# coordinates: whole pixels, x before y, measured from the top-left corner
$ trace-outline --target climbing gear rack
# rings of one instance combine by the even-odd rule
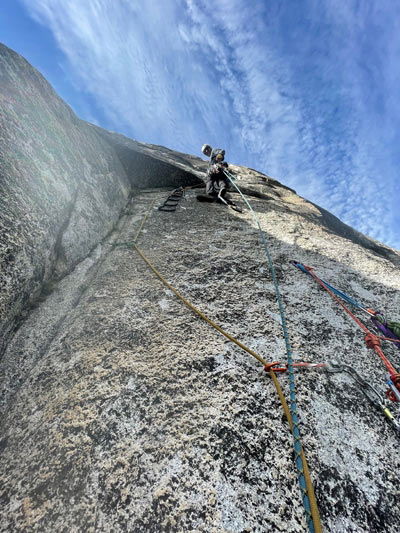
[[[385,340],[393,342],[398,342],[388,337],[381,337],[371,332],[365,324],[358,318],[354,314],[345,304],[343,300],[349,302],[346,295],[335,289],[327,284],[316,275],[313,268],[294,261],[290,262],[297,268],[308,274],[323,288],[327,291],[330,295],[343,309],[363,331],[365,335],[364,339],[367,347],[374,350],[382,361],[389,373],[389,377],[390,383],[388,383],[389,387],[386,392],[387,397],[394,402],[400,402],[400,374],[385,355],[381,347],[381,340]],[[355,301],[356,306],[364,310],[366,310]],[[371,314],[375,314],[373,311],[369,310]]]

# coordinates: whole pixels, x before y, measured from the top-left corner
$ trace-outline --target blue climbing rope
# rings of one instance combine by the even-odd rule
[[[292,431],[294,442],[295,460],[303,505],[305,509],[307,525],[310,532],[315,533],[314,523],[311,511],[310,499],[308,494],[302,458],[302,448],[300,431],[299,426],[299,417],[297,407],[297,403],[293,355],[290,342],[284,307],[280,293],[278,281],[275,269],[264,232],[261,227],[260,223],[257,216],[252,207],[239,188],[234,181],[234,177],[227,171],[224,172],[230,182],[237,191],[251,212],[254,219],[257,225],[261,241],[266,255],[274,286],[281,319],[281,323],[286,349],[289,380],[290,400],[290,410],[293,421],[293,426]]]
[[[374,313],[367,309],[355,300],[343,292],[334,287],[325,281],[321,279],[324,285],[328,288],[335,294],[343,300],[349,304],[364,311],[370,315],[374,315]],[[294,266],[303,272],[311,276],[310,272],[305,265],[296,261],[290,261]]]

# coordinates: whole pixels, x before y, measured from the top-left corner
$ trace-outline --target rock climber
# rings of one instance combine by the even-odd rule
[[[225,160],[225,150],[221,150],[221,148],[214,148],[213,150],[209,144],[203,144],[201,151],[208,157],[211,156],[207,171],[206,191],[206,195],[201,194],[197,195],[197,200],[200,202],[216,202],[223,204],[228,205],[235,211],[242,213],[242,209],[238,206],[228,197],[227,193],[229,182],[226,172],[228,169],[228,164]]]
[[[224,160],[225,154],[225,150],[219,149],[214,149],[211,154],[211,158],[207,172],[206,193],[211,196],[216,197],[221,201],[219,197],[221,197],[227,201],[226,195],[228,187],[228,180],[223,171],[228,169],[228,164]]]
[[[228,169],[228,164],[224,161],[225,157],[225,150],[217,148],[212,149],[210,145],[203,145],[202,151],[205,155],[210,156],[209,166],[207,171],[206,192],[210,201],[217,201],[217,202],[229,205],[239,211],[242,212],[227,195],[227,191],[229,183],[228,179],[225,173]],[[203,201],[208,201],[203,196],[197,196],[198,200]]]

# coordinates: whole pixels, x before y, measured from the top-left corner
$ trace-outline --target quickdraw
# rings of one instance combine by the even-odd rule
[[[346,373],[352,377],[355,382],[359,385],[358,389],[376,409],[382,412],[400,435],[400,421],[393,414],[385,403],[385,399],[373,385],[361,377],[357,371],[351,365],[341,364],[335,361],[329,361],[326,363],[313,363],[303,362],[293,363],[293,366],[301,368],[316,369],[322,368],[326,373]],[[279,367],[282,363],[278,361],[274,361],[265,365],[264,370],[269,373],[285,373],[288,369],[287,365]],[[400,400],[400,394],[388,375],[386,383],[391,389],[394,395]]]
[[[341,364],[336,361],[329,361],[326,363],[307,363],[305,362],[293,363],[293,366],[301,368],[317,369],[321,368],[330,374],[336,374],[342,372],[348,373],[358,385],[358,391],[365,396],[370,403],[387,418],[394,428],[400,435],[400,421],[393,414],[385,403],[385,399],[373,385],[361,377],[359,373],[350,365]],[[269,373],[274,372],[275,374],[287,372],[288,368],[287,365],[281,366],[276,366],[283,364],[279,361],[274,361],[264,366],[264,370]],[[400,402],[400,394],[393,382],[388,376],[386,383]]]
[[[338,363],[335,361],[330,361],[326,368],[325,367],[326,372],[331,373],[345,372],[351,376],[359,385],[359,390],[369,401],[372,405],[384,414],[396,430],[396,431],[400,433],[400,425],[399,421],[385,404],[384,398],[369,382],[362,378],[352,366]],[[396,388],[394,388],[395,394],[399,394]],[[389,381],[387,382],[390,387]]]
[[[287,372],[289,369],[288,364],[283,365],[285,366],[278,367],[275,365],[282,365],[282,362],[277,361],[266,364],[264,368],[266,372],[283,373]],[[293,363],[293,367],[300,368],[322,368],[328,365],[325,363],[315,363],[301,362]]]

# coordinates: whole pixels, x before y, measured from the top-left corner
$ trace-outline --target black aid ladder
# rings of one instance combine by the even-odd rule
[[[158,207],[158,210],[162,211],[171,212],[175,212],[179,203],[179,202],[184,196],[185,191],[183,187],[179,187],[173,191],[172,192],[167,198],[162,205]]]

